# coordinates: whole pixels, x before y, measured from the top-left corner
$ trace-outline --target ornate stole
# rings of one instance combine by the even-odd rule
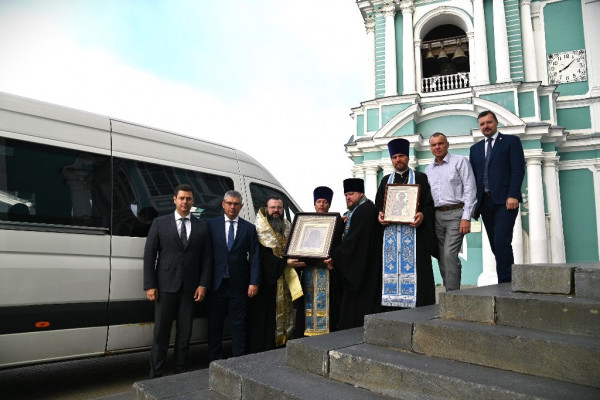
[[[305,296],[305,330],[304,334],[307,336],[314,336],[329,333],[329,269],[321,267],[306,267],[303,272],[303,277],[306,291]]]
[[[277,282],[276,307],[276,320],[275,345],[278,347],[284,345],[286,341],[293,338],[294,324],[295,317],[292,302],[303,295],[302,289],[296,271],[288,266],[286,266],[283,273],[279,278]],[[259,241],[263,246],[273,249],[273,254],[277,257],[282,258],[287,242],[291,227],[289,221],[283,219],[284,223],[284,234],[275,233],[268,221],[266,217],[266,210],[262,207],[257,214],[256,221],[256,227]]]
[[[417,278],[416,273],[416,229],[406,224],[391,224],[386,227],[384,232],[383,253],[383,273],[382,296],[382,305],[387,306],[409,308],[415,308],[416,304],[416,282]],[[414,171],[409,169],[408,184],[414,184]],[[388,184],[394,183],[394,172],[389,177]]]

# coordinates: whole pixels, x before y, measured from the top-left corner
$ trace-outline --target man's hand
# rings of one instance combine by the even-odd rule
[[[461,234],[466,234],[470,233],[471,229],[471,224],[470,220],[461,219],[460,223],[459,232]]]
[[[385,226],[389,225],[389,222],[384,221],[384,216],[383,212],[379,212],[378,216],[378,220],[381,225]]]
[[[424,219],[424,216],[422,212],[418,212],[415,214],[414,221],[408,225],[415,228],[419,227],[422,223]]]
[[[248,290],[248,297],[251,298],[255,297],[258,293],[258,285],[249,285]]]
[[[515,198],[509,197],[506,201],[506,207],[508,210],[517,209],[518,209],[519,205],[519,201]]]
[[[194,301],[199,302],[201,302],[204,298],[206,294],[206,288],[201,286],[199,286],[196,290],[194,294]]]
[[[333,270],[333,262],[332,258],[328,258],[323,261],[326,265],[329,270]]]
[[[151,301],[155,301],[158,300],[158,290],[155,288],[150,289],[146,290],[146,294],[147,298]]]
[[[291,258],[287,260],[287,265],[293,268],[298,268],[307,266],[305,262],[302,262],[297,259],[296,259]]]

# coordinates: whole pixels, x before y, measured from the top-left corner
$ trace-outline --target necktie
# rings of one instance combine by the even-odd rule
[[[186,222],[185,224],[186,218],[180,218],[181,222],[180,237],[184,247],[187,245],[187,235]]]
[[[487,141],[485,158],[484,173],[483,177],[484,189],[487,193],[488,192],[490,191],[489,184],[489,177],[488,170],[489,164],[492,148],[492,138],[488,138]]]
[[[234,225],[235,221],[231,220],[229,222],[229,228],[228,233],[227,244],[228,250],[231,250],[232,247],[234,242]]]

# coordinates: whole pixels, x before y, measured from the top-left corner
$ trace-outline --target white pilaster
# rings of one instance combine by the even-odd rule
[[[498,283],[496,268],[496,264],[495,257],[492,251],[489,243],[489,239],[486,232],[485,227],[481,220],[482,250],[482,259],[483,271],[479,276],[477,282],[477,286],[483,286],[494,285]]]
[[[566,258],[562,218],[562,213],[557,163],[559,158],[555,156],[556,152],[546,153],[543,162],[543,179],[546,190],[546,199],[550,221],[549,225],[550,233],[550,247],[551,263],[566,263]]]
[[[395,30],[395,22],[394,22],[396,11],[394,2],[391,1],[384,4],[381,9],[385,18],[385,96],[394,96],[398,94],[397,87],[397,76],[396,53]]]
[[[494,39],[496,63],[496,74],[497,76],[496,83],[500,83],[511,82],[509,53],[506,23],[506,19],[503,0],[493,0]]]
[[[367,37],[367,63],[368,69],[366,87],[366,94],[368,99],[375,99],[375,83],[376,79],[375,60],[375,20],[373,16],[365,18],[365,26]]]
[[[365,167],[365,194],[369,199],[374,200],[375,198],[378,186],[377,185],[377,176],[378,166],[369,165]]]
[[[470,71],[476,73],[472,77],[473,85],[486,85],[490,83],[488,61],[488,53],[486,35],[485,15],[484,14],[483,0],[473,0],[474,38],[474,51],[470,53],[470,59],[474,61],[476,67]]]
[[[538,81],[536,55],[532,21],[531,14],[531,0],[520,0],[520,9],[521,25],[523,49],[523,57],[525,77],[525,81],[530,82],[534,82]]]
[[[403,94],[412,94],[416,93],[415,88],[415,51],[413,29],[413,20],[414,6],[412,0],[403,0],[400,4],[403,20],[403,53],[402,57],[403,75]]]
[[[522,219],[520,204],[518,212],[513,229],[513,238],[511,244],[513,249],[514,263],[517,264],[523,264],[525,259],[524,252],[523,236]]]
[[[542,181],[541,160],[541,156],[526,156],[527,173],[528,195],[529,217],[529,263],[548,263],[548,239],[546,231],[546,225],[544,207],[544,202]]]

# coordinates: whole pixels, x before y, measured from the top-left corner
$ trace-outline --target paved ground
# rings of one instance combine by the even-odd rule
[[[63,362],[45,364],[4,370],[0,370],[0,399],[7,400],[59,399],[72,400],[97,398],[117,393],[130,392],[133,382],[147,379],[149,371],[149,350],[138,353],[115,355]],[[208,368],[207,345],[195,345],[190,348],[190,370]],[[173,353],[170,349],[167,364],[167,371],[173,371]],[[230,345],[228,341],[224,347],[226,354],[230,351]]]
[[[69,400],[92,399],[120,393],[129,393],[134,382],[147,379],[149,368],[149,351],[125,354],[46,364],[4,370],[0,370],[0,400],[22,400],[46,399],[51,400],[60,399]],[[190,348],[190,370],[204,369],[208,367],[207,345],[195,345]],[[167,371],[173,371],[173,353],[170,349],[167,364]],[[224,346],[225,355],[230,354],[230,342],[226,342]],[[436,286],[436,295],[444,291],[443,286]]]

